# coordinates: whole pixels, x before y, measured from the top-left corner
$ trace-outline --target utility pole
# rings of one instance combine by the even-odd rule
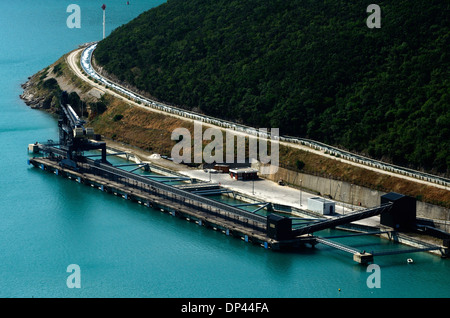
[[[329,174],[330,184],[330,189],[329,194],[330,198],[332,198],[331,191],[332,193],[331,186],[332,176],[333,175]]]
[[[104,3],[101,8],[102,8],[103,12],[103,39],[105,39],[105,18],[106,6]]]
[[[353,212],[353,184],[349,185],[352,187],[350,187],[351,195],[351,209]]]
[[[300,207],[302,207],[302,180],[300,180]]]

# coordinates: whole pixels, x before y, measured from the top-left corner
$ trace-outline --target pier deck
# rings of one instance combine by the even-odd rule
[[[390,193],[381,197],[381,205],[376,207],[332,219],[328,219],[302,224],[293,229],[292,218],[273,213],[266,216],[255,213],[266,207],[271,213],[273,208],[271,203],[261,202],[261,206],[251,212],[232,205],[212,199],[209,195],[216,195],[231,191],[216,184],[193,184],[192,180],[184,176],[148,176],[135,173],[136,170],[144,167],[149,171],[149,165],[141,161],[113,166],[107,159],[107,146],[94,133],[93,129],[85,126],[86,122],[78,116],[68,102],[70,97],[67,92],[63,91],[60,98],[60,112],[58,120],[59,134],[59,141],[57,145],[52,141],[42,144],[37,143],[27,146],[34,153],[42,153],[44,157],[30,159],[28,163],[51,173],[72,179],[78,182],[147,206],[203,225],[263,246],[274,249],[297,248],[307,243],[313,245],[322,243],[353,254],[356,261],[362,263],[370,261],[374,256],[359,252],[346,246],[315,237],[312,233],[384,213],[385,225],[397,228],[410,228],[415,220],[415,199],[394,193]],[[94,160],[82,154],[90,150],[101,150],[100,159]],[[183,182],[177,186],[168,183],[175,180],[180,181],[191,180],[191,185]],[[138,166],[129,171],[119,168],[125,166]],[[400,212],[406,210],[408,214]]]
[[[223,231],[228,235],[240,237],[244,240],[270,248],[278,249],[280,246],[280,242],[268,237],[265,230],[266,224],[249,219],[243,215],[239,215],[225,211],[219,208],[197,202],[186,197],[182,197],[174,194],[166,193],[160,189],[153,188],[134,180],[125,180],[122,178],[109,178],[84,171],[90,166],[86,163],[78,163],[79,171],[60,167],[57,161],[54,161],[48,158],[34,158],[30,160],[30,164],[52,173],[69,178],[78,182],[121,197],[128,200],[134,201],[151,208],[170,213],[171,215],[180,217],[195,222],[200,225]],[[297,239],[290,242],[283,242],[283,245],[298,244],[302,239]]]
[[[428,246],[400,251],[362,253],[352,247],[329,241],[335,237],[321,238],[313,235],[311,227],[328,226],[329,221],[319,222],[301,229],[292,230],[293,236],[281,238],[268,234],[268,217],[242,210],[235,206],[228,205],[193,193],[196,189],[186,185],[187,190],[183,190],[176,186],[172,186],[111,166],[107,166],[87,158],[77,163],[75,167],[62,167],[57,156],[30,158],[29,163],[41,169],[76,181],[80,183],[143,205],[198,224],[222,232],[227,235],[239,238],[245,241],[275,250],[282,250],[302,247],[308,244],[312,246],[321,243],[352,254],[354,261],[363,264],[373,261],[373,256],[387,255],[401,253],[441,249],[436,246]],[[358,217],[355,213],[346,217],[333,220],[331,227]],[[382,206],[364,211],[359,216],[372,215],[376,210],[383,211],[386,206]],[[364,235],[381,234],[386,232],[380,231],[374,233],[370,232],[350,235]],[[53,149],[57,155],[59,150]]]

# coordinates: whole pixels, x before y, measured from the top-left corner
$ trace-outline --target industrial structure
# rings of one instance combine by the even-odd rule
[[[247,126],[222,119],[204,115],[190,111],[149,99],[143,96],[107,79],[95,71],[91,64],[92,55],[97,46],[97,42],[90,44],[82,51],[80,63],[83,69],[87,74],[107,87],[116,91],[126,96],[134,101],[139,102],[148,107],[194,120],[222,127],[254,136],[270,138],[270,133],[260,131],[254,127]],[[289,136],[272,136],[273,140],[278,140],[281,142],[286,142],[299,145],[303,145],[315,150],[319,150],[334,156],[360,164],[391,172],[448,187],[450,186],[450,179],[440,176],[438,176],[404,167],[399,166],[366,157],[313,140],[305,138]]]
[[[235,168],[233,169],[229,169],[229,171],[231,178],[238,180],[254,180],[258,179],[258,170],[250,168]]]
[[[103,163],[107,163],[106,156],[106,143],[94,140],[94,129],[83,126],[87,123],[80,118],[68,103],[68,95],[65,91],[61,93],[60,112],[58,121],[59,133],[59,148],[65,152],[65,158],[61,159],[60,166],[66,166],[75,168],[78,160],[82,159],[84,151],[95,150],[101,150],[101,157],[100,161]]]
[[[381,197],[379,206],[341,216],[322,218],[300,218],[277,213],[270,202],[247,203],[236,205],[225,204],[208,196],[231,192],[215,184],[204,184],[188,183],[189,178],[164,176],[158,177],[134,173],[138,169],[151,169],[147,163],[125,164],[137,166],[131,171],[122,170],[123,165],[112,165],[107,159],[106,143],[96,140],[93,130],[85,127],[85,122],[79,118],[68,102],[67,93],[63,92],[61,98],[61,110],[58,122],[59,130],[59,143],[31,144],[28,148],[43,154],[29,159],[29,164],[49,172],[74,180],[78,182],[141,204],[195,222],[200,225],[223,231],[227,235],[238,237],[247,242],[251,242],[276,250],[299,248],[308,244],[312,246],[321,243],[353,254],[353,259],[359,263],[372,262],[374,255],[388,255],[380,253],[369,253],[334,242],[327,238],[316,236],[317,232],[380,214],[380,222],[387,229],[374,232],[361,233],[357,235],[370,235],[415,230],[415,199],[395,193],[390,193]],[[422,248],[408,251],[440,250],[444,256],[448,254],[448,247],[432,245]],[[92,159],[93,155],[84,155],[84,151],[100,150],[99,159]],[[255,205],[259,206],[252,211],[242,209],[242,207]],[[182,181],[181,185],[170,185],[167,181]],[[267,216],[257,213],[265,208]]]
[[[319,214],[326,215],[333,215],[335,212],[335,202],[324,198],[316,197],[312,197],[314,198],[308,198],[308,209],[314,212],[321,213]]]

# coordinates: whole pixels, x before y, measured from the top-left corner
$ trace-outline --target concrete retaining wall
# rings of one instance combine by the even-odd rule
[[[334,200],[355,205],[360,205],[364,207],[372,207],[380,204],[380,197],[387,193],[380,191],[374,190],[342,181],[333,180],[329,178],[321,177],[293,171],[279,167],[276,173],[269,175],[262,175],[260,176],[276,182],[281,179],[289,185],[300,187],[307,191],[321,195],[329,196]],[[450,231],[450,209],[418,201],[417,202],[417,218],[433,219],[436,227],[448,232]],[[255,164],[253,168],[259,168]]]

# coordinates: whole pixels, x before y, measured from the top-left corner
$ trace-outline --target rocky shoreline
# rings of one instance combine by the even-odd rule
[[[44,102],[47,98],[44,96],[37,96],[36,88],[34,83],[33,81],[33,77],[29,77],[27,81],[23,84],[21,84],[22,89],[24,90],[22,94],[18,96],[23,100],[25,104],[33,109],[46,109],[44,106]]]
[[[28,106],[33,109],[43,110],[47,112],[54,113],[58,111],[59,103],[59,98],[61,91],[66,91],[70,93],[77,93],[78,97],[83,99],[83,102],[87,102],[97,100],[95,97],[88,94],[84,94],[84,91],[76,84],[68,73],[66,64],[65,63],[64,56],[51,65],[29,77],[25,83],[21,84],[23,91],[19,96],[24,102]]]

